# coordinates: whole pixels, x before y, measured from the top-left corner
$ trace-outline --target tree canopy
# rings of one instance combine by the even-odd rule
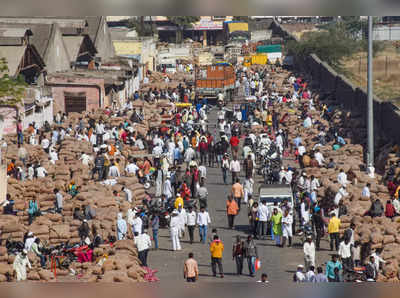
[[[169,21],[177,25],[182,28],[188,28],[192,27],[193,23],[197,22],[201,19],[200,18],[199,16],[169,16],[167,17]]]
[[[343,21],[327,25],[321,28],[321,31],[305,32],[298,42],[294,41],[290,41],[287,43],[286,50],[289,55],[294,55],[300,57],[304,57],[311,54],[315,54],[322,60],[326,62],[335,69],[340,71],[343,70],[342,59],[350,56],[360,51],[367,51],[367,40],[362,38],[365,31],[366,22],[353,17],[346,17]],[[383,43],[377,41],[373,43],[373,51],[375,56],[380,51],[384,49]]]
[[[27,85],[22,76],[10,77],[8,73],[8,64],[5,58],[0,58],[0,105],[11,105],[15,106],[22,101],[25,95],[25,92]]]

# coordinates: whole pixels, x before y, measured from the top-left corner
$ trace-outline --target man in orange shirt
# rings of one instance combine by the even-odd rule
[[[189,258],[185,261],[184,266],[184,277],[187,281],[188,282],[196,282],[196,281],[198,278],[198,264],[196,260],[194,259],[194,255],[191,251],[188,256]]]
[[[238,213],[239,208],[238,205],[235,200],[234,201],[232,196],[231,194],[228,198],[227,205],[226,203],[227,209],[228,224],[230,229],[233,229],[234,225],[234,219],[235,217]]]
[[[237,203],[238,208],[238,212],[240,212],[241,200],[244,196],[244,192],[243,187],[240,183],[240,182],[239,178],[236,178],[235,182],[232,186],[232,189],[231,194]]]

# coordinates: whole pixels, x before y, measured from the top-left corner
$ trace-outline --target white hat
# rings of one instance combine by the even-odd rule
[[[336,214],[336,212],[334,210],[329,213],[330,214],[333,215],[331,214]]]
[[[33,232],[29,231],[31,232],[28,232],[28,236],[33,236]]]
[[[284,170],[284,166],[283,167],[282,165],[281,170]]]
[[[300,264],[296,267],[298,268],[302,268],[303,270],[304,266],[301,264]]]
[[[179,214],[178,210],[173,210],[172,214],[178,215]]]
[[[107,145],[106,144],[103,144],[99,147],[103,149],[107,148]]]
[[[301,174],[304,176],[308,175],[304,172]]]
[[[28,251],[25,249],[23,249],[22,253],[26,255],[28,254]]]
[[[87,220],[85,219],[84,218],[83,222],[87,223]]]

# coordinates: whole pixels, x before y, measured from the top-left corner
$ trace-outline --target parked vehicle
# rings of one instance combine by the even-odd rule
[[[229,100],[232,96],[235,87],[235,83],[236,79],[235,71],[232,65],[228,63],[216,63],[200,70],[196,75],[196,92],[199,97],[215,98],[215,100],[220,92],[224,95],[225,100]]]

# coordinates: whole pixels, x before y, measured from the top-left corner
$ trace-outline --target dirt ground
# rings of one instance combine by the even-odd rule
[[[384,50],[376,55],[373,60],[374,84],[374,93],[383,100],[388,100],[392,101],[398,105],[400,105],[400,86],[398,83],[400,79],[400,49],[396,49],[395,45],[389,43]],[[355,85],[367,88],[367,52],[361,52],[354,55],[350,58],[345,59],[343,64],[347,72],[346,75]]]

